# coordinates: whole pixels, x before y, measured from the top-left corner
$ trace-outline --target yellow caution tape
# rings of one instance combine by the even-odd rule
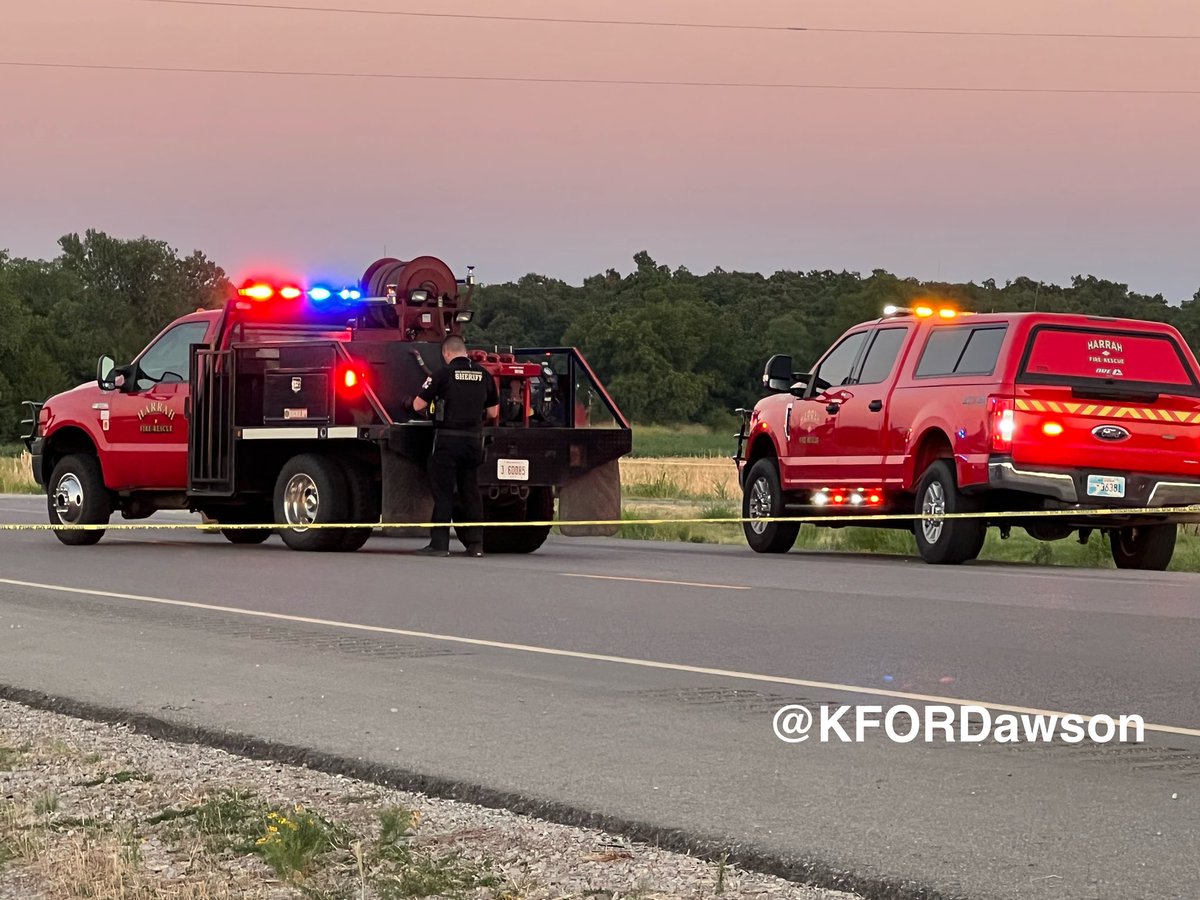
[[[568,526],[672,525],[677,524],[826,523],[940,520],[979,518],[994,520],[1078,516],[1107,516],[1200,514],[1200,504],[1187,506],[1098,509],[1072,509],[992,512],[968,512],[935,514],[913,513],[788,516],[770,517],[692,517],[645,519],[551,520],[484,522],[315,523],[303,527],[276,523],[241,524],[212,522],[178,523],[172,522],[56,525],[47,523],[0,523],[0,531],[145,530],[229,530],[284,529],[307,530],[368,527],[385,529],[442,527],[477,528]]]

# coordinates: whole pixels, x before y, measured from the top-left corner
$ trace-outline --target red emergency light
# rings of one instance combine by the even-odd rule
[[[810,499],[811,505],[822,506],[854,506],[877,507],[883,504],[883,490],[878,488],[869,489],[859,487],[836,489],[824,488],[813,493]]]

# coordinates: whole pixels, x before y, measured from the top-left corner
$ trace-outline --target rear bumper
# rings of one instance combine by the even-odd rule
[[[484,460],[477,476],[480,487],[503,487],[516,485],[561,487],[576,478],[630,453],[632,441],[631,430],[622,428],[565,428],[543,427],[534,428],[493,426],[482,429]],[[390,425],[387,436],[387,448],[421,465],[425,464],[433,444],[434,429],[426,422]],[[525,461],[528,465],[528,478],[517,481],[499,479],[497,462],[502,459]]]
[[[1139,508],[1185,506],[1200,503],[1200,480],[1173,476],[1112,470],[1088,471],[1021,466],[1010,459],[992,459],[988,465],[989,487],[1036,495],[1095,509],[1128,507]],[[1101,474],[1125,477],[1125,496],[1121,498],[1097,497],[1088,496],[1086,486],[1087,474]]]

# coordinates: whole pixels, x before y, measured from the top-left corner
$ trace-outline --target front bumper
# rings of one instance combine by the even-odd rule
[[[1009,459],[995,459],[988,463],[989,487],[993,489],[1010,490],[1049,498],[1063,502],[1097,509],[1110,508],[1142,508],[1187,506],[1200,503],[1200,480],[1165,475],[1111,470],[1090,470],[1086,471],[1022,466]],[[1121,476],[1125,478],[1125,496],[1120,498],[1088,496],[1086,487],[1088,474]]]
[[[44,438],[37,437],[27,442],[32,458],[32,472],[35,482],[41,487],[45,487],[45,480],[43,477],[42,465],[44,453]]]

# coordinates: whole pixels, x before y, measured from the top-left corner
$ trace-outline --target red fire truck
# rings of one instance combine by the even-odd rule
[[[736,457],[743,489],[743,515],[750,518],[815,516],[837,528],[845,515],[918,513],[928,518],[853,522],[913,529],[920,555],[930,563],[961,563],[980,554],[989,525],[998,525],[1004,538],[1015,524],[1038,540],[1059,540],[1076,533],[1083,543],[1095,529],[1107,533],[1117,567],[1164,570],[1173,555],[1178,523],[1197,521],[1196,513],[1155,511],[1200,503],[1200,373],[1194,355],[1176,328],[1157,322],[1046,313],[964,314],[946,306],[923,302],[911,308],[888,308],[882,318],[851,327],[808,372],[794,373],[792,357],[777,355],[768,360],[762,381],[771,394],[744,413]],[[750,521],[744,527],[749,545],[758,552],[786,552],[798,537],[798,523]],[[988,520],[986,512],[1046,512],[1056,514]],[[975,517],[940,518],[944,513],[976,513]],[[1094,513],[1128,508],[1129,514]]]
[[[29,406],[27,444],[32,452],[34,477],[46,490],[51,525],[106,524],[114,512],[135,520],[169,508],[199,511],[214,524],[267,524],[278,528],[227,528],[222,533],[234,544],[261,543],[277,530],[289,548],[345,552],[361,548],[377,524],[428,522],[433,507],[424,466],[431,449],[434,421],[412,412],[411,401],[428,375],[442,365],[440,343],[470,321],[474,276],[459,280],[443,261],[427,256],[405,261],[387,257],[372,264],[357,284],[346,287],[269,279],[249,279],[221,309],[194,312],[171,323],[127,366],[101,357],[95,381]],[[500,420],[484,427],[485,459],[479,478],[487,522],[544,522],[557,516],[563,522],[620,519],[619,459],[632,448],[629,424],[576,348],[471,349],[470,354],[496,379],[501,402]],[[532,552],[550,533],[548,524],[486,528],[483,547],[490,552]],[[54,530],[65,545],[99,542],[103,529]],[[610,534],[613,527],[562,524],[567,535]],[[312,528],[328,523],[362,527]]]

